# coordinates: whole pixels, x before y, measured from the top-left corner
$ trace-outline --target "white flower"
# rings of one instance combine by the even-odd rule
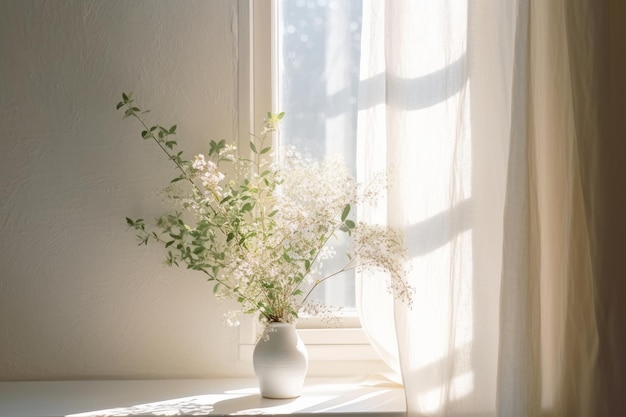
[[[215,172],[207,171],[201,175],[202,184],[205,188],[213,190],[219,188],[219,184],[225,177],[225,175],[219,171]]]
[[[207,163],[203,154],[199,154],[194,157],[194,160],[192,164],[192,165],[194,169],[199,170],[201,171],[205,169]]]

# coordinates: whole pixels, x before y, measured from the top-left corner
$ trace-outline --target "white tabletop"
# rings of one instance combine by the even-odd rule
[[[271,400],[260,397],[256,379],[165,380],[22,382],[0,382],[0,417],[89,417],[112,416],[180,416],[234,415],[249,416],[262,414],[281,415],[287,414],[296,415],[321,414],[327,416],[353,416],[374,414],[378,416],[402,417],[406,414],[403,388],[380,378],[352,379],[324,379],[308,378],[302,396],[292,400]]]

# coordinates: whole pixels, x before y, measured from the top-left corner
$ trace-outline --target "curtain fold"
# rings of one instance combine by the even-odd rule
[[[597,331],[597,359],[593,369],[591,404],[593,415],[603,416],[626,415],[626,397],[623,390],[626,385],[626,311],[626,274],[624,270],[624,237],[626,233],[626,191],[625,187],[626,141],[623,124],[626,113],[626,21],[626,4],[620,0],[605,0],[601,1],[575,0],[564,5],[566,37],[569,48],[569,66],[571,73],[572,107],[576,137],[584,214],[590,242],[590,249],[593,297]]]
[[[621,241],[626,233],[624,191],[626,142],[614,117],[625,116],[625,51],[614,44],[625,31],[615,24],[626,21],[626,9],[613,0],[538,1],[534,0],[429,2],[366,0],[364,4],[358,131],[358,175],[362,181],[387,165],[394,167],[394,180],[385,207],[358,216],[404,229],[410,257],[410,279],[417,292],[412,310],[384,295],[376,281],[364,275],[359,278],[357,299],[366,331],[387,362],[403,376],[409,416],[499,415],[504,416],[609,416],[626,410],[621,393],[625,379],[624,336],[625,290]],[[624,21],[610,15],[619,12]]]

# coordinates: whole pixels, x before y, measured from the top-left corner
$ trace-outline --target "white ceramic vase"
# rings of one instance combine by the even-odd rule
[[[259,382],[261,395],[266,398],[284,399],[297,397],[301,395],[302,389],[308,366],[308,357],[305,345],[296,331],[294,324],[282,323],[269,323],[266,327],[262,336],[256,344],[253,355],[253,366]]]

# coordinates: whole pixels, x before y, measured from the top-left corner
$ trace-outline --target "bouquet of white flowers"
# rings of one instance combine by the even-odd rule
[[[357,268],[371,268],[389,272],[389,289],[396,297],[410,304],[413,290],[406,281],[405,270],[406,251],[401,233],[382,226],[354,222],[350,215],[355,204],[367,204],[375,196],[374,187],[362,188],[349,174],[343,164],[334,160],[317,162],[302,158],[294,149],[287,149],[279,156],[272,153],[272,135],[284,114],[269,114],[263,131],[252,137],[250,143],[251,157],[245,157],[224,141],[211,141],[207,154],[196,155],[192,160],[184,160],[182,152],[176,150],[176,127],[148,126],[141,117],[142,113],[129,94],[124,94],[116,109],[124,109],[124,117],[134,117],[143,125],[142,138],[154,140],[176,167],[179,174],[164,191],[174,205],[174,210],[149,225],[142,219],[127,219],[127,223],[136,230],[141,245],[153,241],[162,244],[166,251],[166,262],[170,265],[182,265],[200,272],[213,284],[216,297],[235,299],[241,306],[241,310],[230,313],[229,322],[235,324],[240,313],[257,313],[268,322],[295,322],[300,311],[310,303],[312,291],[324,281],[346,271]],[[339,233],[347,234],[351,243],[344,266],[328,275],[320,276],[317,268],[327,245]],[[227,175],[220,169],[226,164],[231,164]]]

